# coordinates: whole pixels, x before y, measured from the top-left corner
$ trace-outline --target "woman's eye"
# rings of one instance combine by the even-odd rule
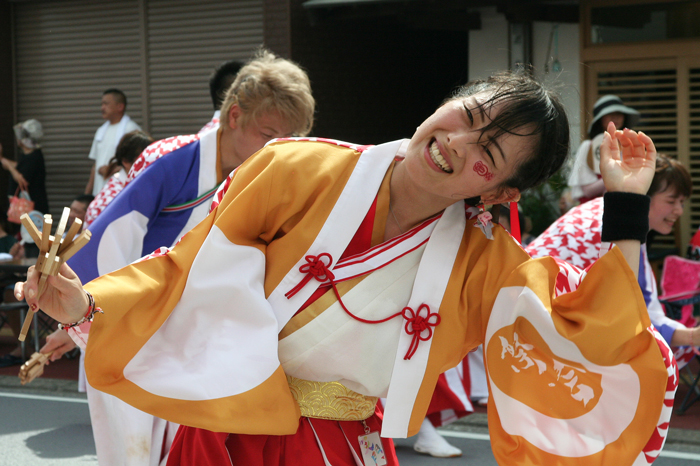
[[[262,136],[267,139],[273,139],[273,135],[269,135],[267,134],[261,133]]]
[[[467,104],[463,104],[464,108],[469,119],[471,124],[473,125],[474,121],[472,113],[466,105]]]
[[[491,152],[488,148],[487,146],[482,146],[485,152],[490,159],[493,166],[495,167],[495,162],[493,156]]]

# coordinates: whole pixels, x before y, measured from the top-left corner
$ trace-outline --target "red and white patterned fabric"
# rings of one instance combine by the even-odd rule
[[[597,260],[601,253],[601,242],[603,203],[603,198],[598,198],[573,208],[553,224],[541,235],[528,245],[525,249],[532,257],[552,256],[563,260],[582,269],[587,268]]]
[[[211,203],[209,213],[216,209],[222,200],[227,190],[230,185],[236,170],[233,170],[219,187],[213,197]]]
[[[220,122],[220,112],[218,109],[214,114],[214,115],[210,121],[200,129],[198,133],[202,133],[214,128],[218,127]]]
[[[676,347],[674,353],[674,357],[678,366],[679,370],[686,366],[696,356],[696,352],[694,347],[687,346],[683,347]]]
[[[661,352],[668,372],[668,380],[663,408],[661,412],[659,422],[650,439],[639,456],[633,464],[633,466],[646,466],[652,464],[658,457],[665,443],[667,436],[669,427],[669,423],[673,408],[675,395],[678,385],[678,366],[670,348],[662,336],[651,325],[648,329],[654,336]]]
[[[135,161],[128,174],[127,180],[127,184],[147,168],[151,164],[164,155],[191,143],[199,139],[199,134],[184,135],[167,138],[156,142],[148,146]]]
[[[123,169],[111,177],[107,183],[89,205],[86,211],[85,220],[84,222],[86,227],[90,225],[124,187],[126,184],[126,174]]]

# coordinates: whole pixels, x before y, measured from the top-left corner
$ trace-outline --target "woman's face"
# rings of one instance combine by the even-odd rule
[[[661,234],[670,234],[675,223],[683,213],[685,196],[677,194],[675,187],[667,187],[662,191],[658,192],[651,197],[649,216],[649,227]]]
[[[621,129],[624,127],[625,117],[624,113],[618,112],[614,112],[603,116],[601,118],[602,129],[606,129],[610,121],[613,121],[617,129]]]
[[[482,134],[481,130],[501,111],[501,103],[493,105],[487,102],[491,92],[483,92],[464,98],[460,98],[446,103],[418,127],[409,144],[405,161],[407,174],[414,183],[428,194],[444,199],[448,205],[457,200],[480,196],[487,203],[507,202],[519,194],[516,188],[501,189],[502,185],[530,154],[535,141],[533,136],[518,136],[506,133],[494,140],[492,133]]]

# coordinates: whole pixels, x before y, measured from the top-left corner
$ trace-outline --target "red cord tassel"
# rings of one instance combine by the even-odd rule
[[[509,207],[510,211],[510,216],[511,234],[520,244],[521,240],[521,229],[519,219],[518,210],[518,206],[517,202],[511,202]]]

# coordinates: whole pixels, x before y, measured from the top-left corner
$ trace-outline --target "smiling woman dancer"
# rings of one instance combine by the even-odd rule
[[[577,283],[574,269],[549,258],[532,261],[501,227],[480,223],[465,198],[493,204],[517,199],[521,191],[543,181],[561,166],[568,151],[568,120],[558,99],[527,75],[507,73],[463,87],[422,124],[410,140],[369,147],[324,140],[272,142],[230,176],[214,211],[174,247],[93,281],[84,288],[66,265],[38,301],[36,270],[16,287],[17,298],[42,309],[76,333],[93,318],[85,365],[90,383],[158,416],[181,424],[167,464],[325,465],[398,464],[390,438],[416,434],[421,425],[439,374],[453,366],[482,341],[490,379],[489,424],[495,456],[500,464],[648,464],[658,452],[642,453],[657,425],[671,414],[661,409],[669,380],[667,348],[653,334],[635,276],[645,224],[616,221],[603,234],[618,244],[591,269],[576,291],[556,297],[557,279]],[[611,200],[606,202],[607,215],[646,219],[648,210],[645,194],[654,173],[655,148],[648,136],[610,126],[602,156],[603,174]],[[377,397],[387,397],[383,422],[375,411]]]

